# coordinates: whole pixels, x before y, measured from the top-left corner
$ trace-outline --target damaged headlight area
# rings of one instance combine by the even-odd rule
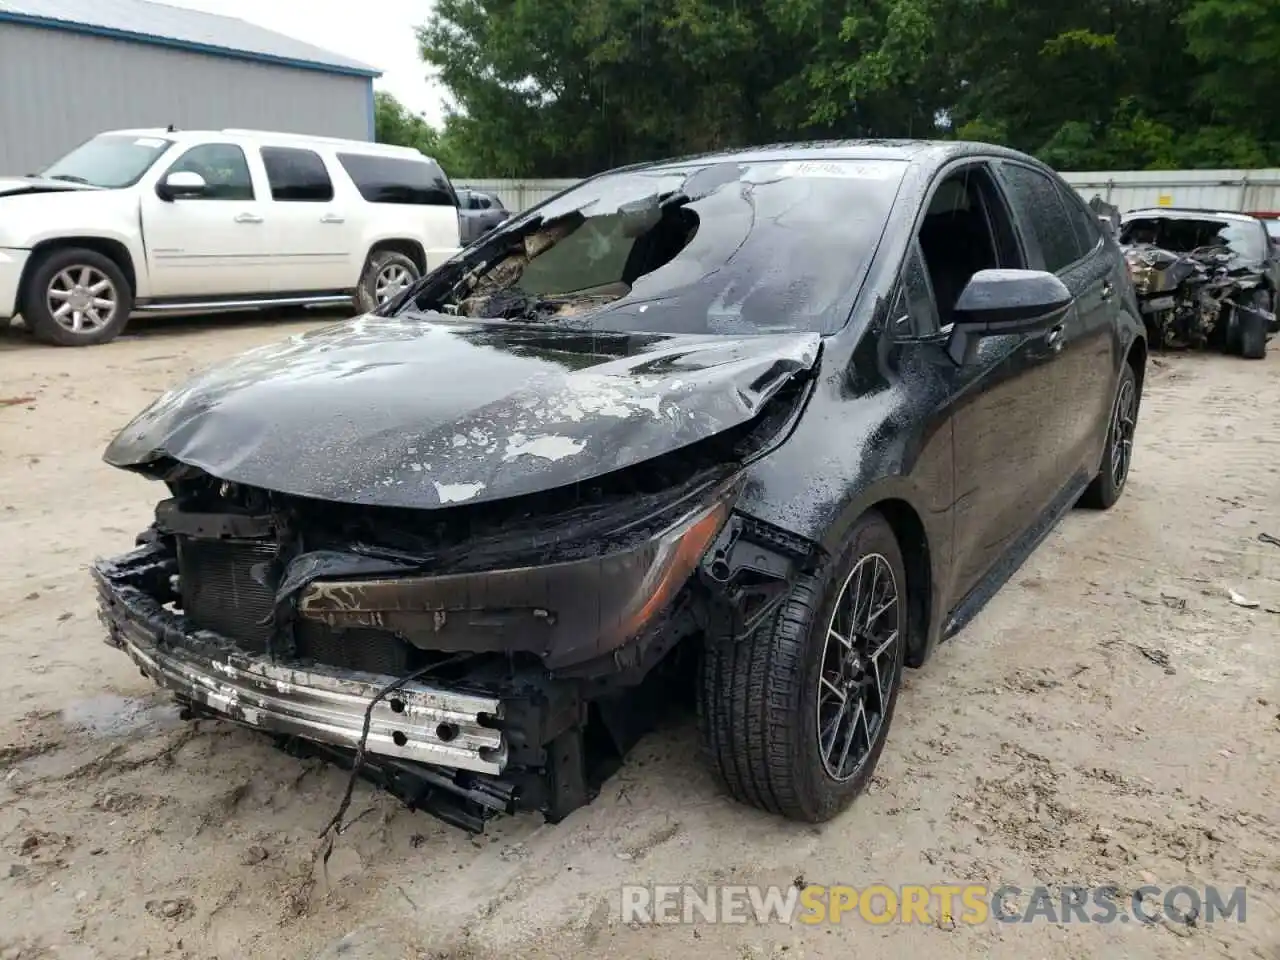
[[[795,393],[768,420],[582,486],[498,502],[419,511],[314,501],[225,482],[178,463],[156,465],[171,491],[133,552],[93,566],[109,642],[127,653],[146,676],[175,694],[191,716],[224,718],[274,734],[283,746],[348,763],[360,754],[362,771],[418,807],[475,831],[494,813],[533,809],[556,821],[587,801],[646,727],[651,711],[670,698],[691,638],[727,617],[757,616],[811,558],[811,547],[733,515],[743,478],[741,457],[795,414]]]

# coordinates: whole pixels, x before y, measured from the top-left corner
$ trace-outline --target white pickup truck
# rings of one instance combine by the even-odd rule
[[[184,131],[150,129],[104,132],[81,145],[38,175],[0,179],[0,322],[20,314],[35,336],[49,343],[72,346],[102,343],[118,336],[132,314],[194,312],[349,303],[367,312],[455,254],[460,247],[457,194],[439,164],[414,149],[369,143],[244,130]]]

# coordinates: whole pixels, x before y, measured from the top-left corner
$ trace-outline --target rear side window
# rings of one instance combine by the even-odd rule
[[[340,153],[337,158],[365,200],[372,203],[448,206],[457,206],[457,199],[443,171],[437,163],[424,159],[419,161],[363,154]]]
[[[1097,216],[1071,188],[1059,185],[1059,189],[1062,194],[1064,203],[1076,234],[1079,256],[1086,256],[1093,252],[1102,238],[1101,230]]]
[[[1052,179],[1036,170],[1014,163],[1001,163],[1001,176],[1020,215],[1020,220],[1032,233],[1032,238],[1039,246],[1046,270],[1057,273],[1083,256],[1077,234],[1063,197]]]
[[[278,147],[262,147],[261,153],[274,200],[290,202],[327,202],[334,198],[333,186],[323,161],[317,153],[306,149]]]

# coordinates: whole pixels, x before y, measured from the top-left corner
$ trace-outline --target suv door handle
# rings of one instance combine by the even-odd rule
[[[345,222],[345,218],[342,217],[335,214],[326,214],[320,218],[320,223],[333,224],[340,224]]]
[[[1045,339],[1050,349],[1056,352],[1062,349],[1064,341],[1065,325],[1060,323],[1051,328],[1047,333]]]
[[[1109,281],[1105,281],[1101,289],[1101,298],[1108,301],[1114,294],[1114,285]]]
[[[263,218],[255,214],[246,212],[240,214],[235,217],[235,222],[247,224],[257,224],[263,222]]]

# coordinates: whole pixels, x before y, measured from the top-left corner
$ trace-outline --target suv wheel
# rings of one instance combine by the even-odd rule
[[[420,277],[421,273],[412,259],[404,254],[394,251],[379,251],[371,254],[366,264],[357,292],[357,308],[366,314],[396,296]]]
[[[699,687],[699,718],[704,745],[723,783],[734,798],[796,821],[826,821],[848,807],[869,782],[884,747],[900,686],[908,628],[907,579],[899,545],[890,525],[875,510],[861,517],[846,537],[841,551],[824,573],[799,580],[776,614],[748,636],[708,638]]]
[[[120,268],[110,259],[97,251],[80,248],[69,248],[51,251],[38,260],[25,286],[21,306],[23,318],[34,336],[47,343],[62,346],[85,346],[103,343],[113,339],[125,328],[132,310],[132,291]]]

